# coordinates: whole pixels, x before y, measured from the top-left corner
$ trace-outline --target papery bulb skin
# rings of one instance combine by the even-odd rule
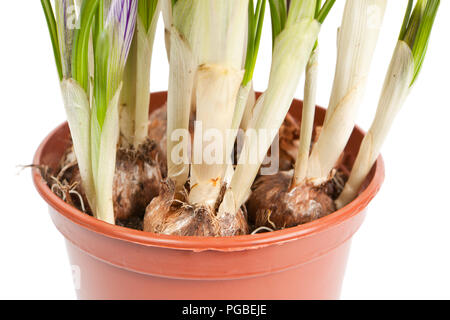
[[[114,180],[113,189],[114,215],[116,220],[126,220],[133,216],[143,216],[147,206],[154,197],[158,196],[161,180],[166,173],[165,162],[160,160],[159,146],[153,141],[148,140],[137,149],[119,149],[117,154],[116,169]]]
[[[149,232],[168,235],[187,236],[227,237],[248,234],[249,229],[245,215],[243,211],[239,210],[236,214],[227,213],[217,216],[217,208],[213,208],[206,206],[194,206],[190,205],[185,202],[185,195],[179,195],[175,193],[175,185],[171,180],[162,182],[162,187],[160,191],[160,195],[152,200],[146,211],[144,219],[144,231]],[[176,196],[183,198],[180,200]]]
[[[253,185],[252,193],[247,203],[247,208],[249,216],[249,220],[256,228],[264,226],[276,230],[292,227],[313,221],[329,214],[336,210],[334,203],[332,194],[336,193],[333,186],[328,183],[319,187],[315,187],[309,184],[303,184],[295,187],[291,187],[293,176],[293,171],[283,171],[274,175],[266,176],[260,176]]]

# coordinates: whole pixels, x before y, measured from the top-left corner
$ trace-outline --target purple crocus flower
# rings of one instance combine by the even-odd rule
[[[138,0],[112,0],[111,3],[106,21],[106,25],[105,27],[110,33],[112,41],[110,64],[110,67],[117,71],[119,76],[121,75],[129,53],[135,29],[136,23]]]

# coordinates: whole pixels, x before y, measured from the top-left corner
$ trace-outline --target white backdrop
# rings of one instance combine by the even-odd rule
[[[428,54],[422,72],[383,149],[383,154],[386,164],[386,180],[378,196],[370,205],[368,217],[354,239],[342,294],[342,299],[450,298],[450,207],[448,203],[450,180],[450,156],[448,143],[450,122],[450,105],[447,95],[450,90],[449,34],[450,30],[450,1],[443,0],[432,37]],[[71,271],[65,251],[63,238],[54,227],[47,213],[47,207],[33,187],[29,170],[21,171],[18,166],[29,164],[38,145],[48,133],[65,119],[46,23],[38,0],[3,1],[0,13],[0,101],[1,108],[0,130],[3,149],[0,159],[0,250],[0,298],[51,299],[73,299],[75,296],[71,280]],[[365,102],[356,122],[366,130],[372,121],[381,87],[403,18],[407,0],[389,0],[385,19],[373,65]],[[320,35],[321,46],[319,104],[327,105],[334,74],[336,50],[336,30],[340,22],[345,1],[338,0]],[[168,69],[163,41],[162,21],[160,21],[153,61],[151,90],[156,91],[167,89]],[[271,53],[270,21],[267,16],[255,78],[256,90],[264,90],[267,84]],[[302,98],[302,86],[298,86],[297,97]]]

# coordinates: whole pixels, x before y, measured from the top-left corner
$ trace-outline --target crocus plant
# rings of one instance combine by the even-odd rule
[[[83,186],[91,209],[96,217],[107,222],[114,223],[114,213],[112,197],[112,187],[115,168],[116,151],[119,135],[119,102],[121,91],[123,74],[134,33],[137,11],[137,0],[122,0],[102,1],[98,0],[82,1],[75,25],[68,25],[68,11],[78,5],[72,0],[55,0],[56,20],[49,0],[41,0],[48,23],[61,83],[61,88]]]
[[[232,236],[291,227],[323,217],[353,201],[376,160],[394,119],[416,80],[422,66],[440,0],[409,0],[398,42],[386,78],[375,119],[363,142],[347,183],[342,186],[347,177],[335,181],[344,174],[339,171],[340,160],[354,127],[358,110],[363,108],[364,94],[388,0],[347,0],[337,40],[338,50],[334,82],[324,123],[313,135],[319,59],[319,32],[334,4],[335,0],[185,0],[55,0],[53,7],[50,0],[41,0],[49,29],[82,188],[91,213],[99,219],[113,224],[122,219],[136,218],[140,221],[137,227],[150,232],[188,236]],[[166,119],[159,119],[166,128],[167,147],[155,147],[160,141],[151,141],[149,121],[151,57],[160,10],[164,19],[165,44],[170,65]],[[282,171],[270,176],[261,175],[260,168],[287,115],[302,75],[305,75],[304,98],[297,154],[291,171]],[[253,88],[253,77],[262,36],[266,6],[270,9],[272,28],[272,63],[267,90],[256,100]],[[238,163],[231,163],[236,152]],[[189,122],[195,119],[193,130]]]
[[[336,201],[338,208],[345,206],[355,198],[361,186],[379,155],[382,145],[385,140],[394,120],[405,101],[420,72],[428,46],[429,39],[440,2],[439,0],[418,0],[413,11],[414,0],[409,0],[404,20],[399,37],[384,84],[375,118],[363,141],[348,182],[340,196]]]
[[[147,91],[150,85],[151,57],[152,59],[153,46],[158,18],[160,10],[160,5],[158,0],[147,0],[145,1],[138,1],[138,12],[136,22],[136,29],[125,70],[124,77],[121,100],[121,122],[122,142],[127,146],[132,145],[137,148],[144,143],[148,135],[148,119],[150,100],[150,96]]]
[[[273,58],[268,90],[257,100],[248,129],[252,129],[256,132],[264,132],[268,134],[265,145],[261,146],[258,135],[248,135],[243,148],[240,161],[233,176],[228,193],[232,194],[235,210],[244,204],[248,197],[254,180],[257,174],[264,156],[267,152],[285,117],[293,100],[296,89],[310,59],[315,53],[313,52],[322,23],[335,1],[327,1],[321,9],[317,1],[292,1],[288,12],[286,4],[282,1],[271,6],[272,14]],[[259,161],[250,161],[254,154],[258,155]]]

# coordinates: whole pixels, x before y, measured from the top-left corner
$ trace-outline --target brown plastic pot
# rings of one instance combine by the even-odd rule
[[[77,294],[79,299],[335,299],[339,297],[352,237],[362,223],[366,214],[366,207],[377,193],[384,179],[384,165],[380,156],[371,172],[360,195],[346,207],[328,216],[304,225],[270,233],[224,238],[181,237],[152,234],[107,224],[83,213],[67,204],[50,191],[37,168],[33,170],[33,180],[38,191],[48,204],[51,217],[58,230],[64,235],[71,264],[78,279]],[[55,167],[69,144],[69,130],[67,124],[63,124],[51,133],[43,142],[35,154],[34,164]],[[346,149],[345,166],[351,167],[363,137],[363,132],[356,127]],[[152,93],[152,105],[155,110],[166,102],[166,92]],[[295,99],[291,109],[293,115],[300,120],[302,103]],[[325,110],[317,107],[316,124],[323,122]]]

